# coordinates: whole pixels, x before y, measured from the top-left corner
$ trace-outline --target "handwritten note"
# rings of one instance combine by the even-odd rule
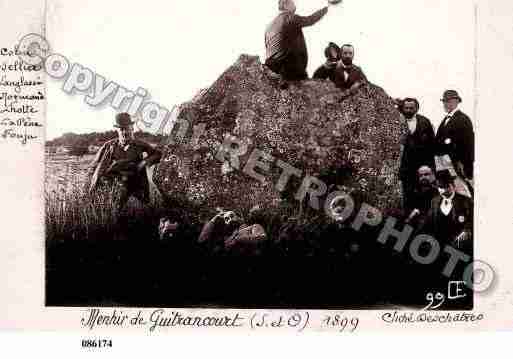
[[[34,65],[26,64],[20,59],[17,47],[13,46],[12,48],[4,47],[0,48],[0,141],[14,141],[25,145],[41,137],[43,124],[38,122],[37,118],[43,107],[45,98],[44,92],[43,71],[41,65]]]
[[[216,315],[210,315],[192,314],[185,311],[172,311],[160,309],[149,312],[140,311],[136,312],[126,310],[108,309],[88,309],[81,318],[81,326],[86,329],[91,330],[103,328],[122,328],[133,327],[144,328],[150,332],[156,332],[171,328],[223,328],[227,329],[246,328],[250,330],[288,330],[300,332],[310,327],[319,327],[325,330],[343,332],[355,332],[359,326],[360,320],[356,317],[348,317],[342,314],[331,313],[323,318],[314,318],[306,311],[284,313],[276,312],[258,311],[248,315],[248,313],[229,312]]]

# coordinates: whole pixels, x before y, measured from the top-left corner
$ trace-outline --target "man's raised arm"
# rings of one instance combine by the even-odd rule
[[[311,15],[306,17],[304,16],[294,15],[294,22],[300,26],[301,27],[306,27],[311,26],[318,22],[320,20],[326,15],[328,11],[328,7],[324,7],[323,9],[319,10]]]

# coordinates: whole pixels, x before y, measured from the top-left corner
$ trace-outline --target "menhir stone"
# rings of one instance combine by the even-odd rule
[[[296,201],[294,197],[306,175],[318,177],[327,183],[329,192],[340,190],[358,194],[368,203],[383,211],[399,207],[401,197],[398,175],[402,137],[406,132],[406,125],[402,123],[393,101],[380,87],[370,84],[364,86],[353,96],[343,100],[341,92],[329,80],[308,80],[291,84],[287,90],[280,89],[275,76],[254,56],[242,55],[211,87],[201,92],[190,102],[183,104],[178,118],[187,120],[191,127],[206,124],[206,130],[197,143],[186,141],[169,146],[154,174],[154,180],[164,197],[182,203],[186,202],[207,213],[212,213],[216,207],[233,210],[243,214],[256,205],[264,208],[275,207],[284,201]],[[219,161],[216,155],[226,135],[235,136],[248,146],[247,154],[240,156],[239,170],[232,167],[229,160]],[[273,157],[269,171],[255,170],[265,176],[261,183],[243,172],[244,166],[254,148],[266,152]],[[302,171],[302,178],[293,177],[284,195],[275,187],[283,170],[283,162]]]

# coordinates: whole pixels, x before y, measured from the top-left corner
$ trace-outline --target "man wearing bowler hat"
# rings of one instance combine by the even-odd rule
[[[440,244],[445,244],[450,245],[461,250],[469,250],[469,242],[472,237],[473,219],[473,201],[467,197],[456,192],[454,180],[455,178],[448,169],[436,173],[439,194],[433,198],[426,219],[422,225],[421,231],[433,235]]]
[[[117,201],[116,206],[120,210],[125,206],[131,196],[133,196],[144,203],[149,203],[149,183],[146,171],[146,167],[159,163],[162,153],[145,142],[135,139],[133,127],[134,123],[128,113],[121,113],[116,116],[114,126],[118,134],[118,138],[109,141],[104,144],[98,152],[92,164],[91,178],[88,190],[91,195],[99,186],[115,186],[117,191]]]
[[[450,158],[458,176],[471,183],[473,179],[474,155],[474,132],[472,123],[469,117],[461,111],[458,107],[462,100],[457,91],[452,90],[445,91],[441,100],[447,114],[438,129],[435,140],[436,144],[436,151],[438,156],[448,155]]]

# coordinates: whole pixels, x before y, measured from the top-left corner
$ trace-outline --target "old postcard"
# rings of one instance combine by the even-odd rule
[[[112,341],[89,335],[114,331],[145,335],[180,331],[255,332],[477,331],[512,329],[511,226],[510,170],[503,159],[510,149],[510,89],[512,46],[510,22],[513,6],[508,2],[400,0],[380,1],[155,1],[136,2],[102,1],[27,0],[0,4],[0,137],[2,202],[0,329],[34,329],[83,332],[83,347],[112,347]]]

